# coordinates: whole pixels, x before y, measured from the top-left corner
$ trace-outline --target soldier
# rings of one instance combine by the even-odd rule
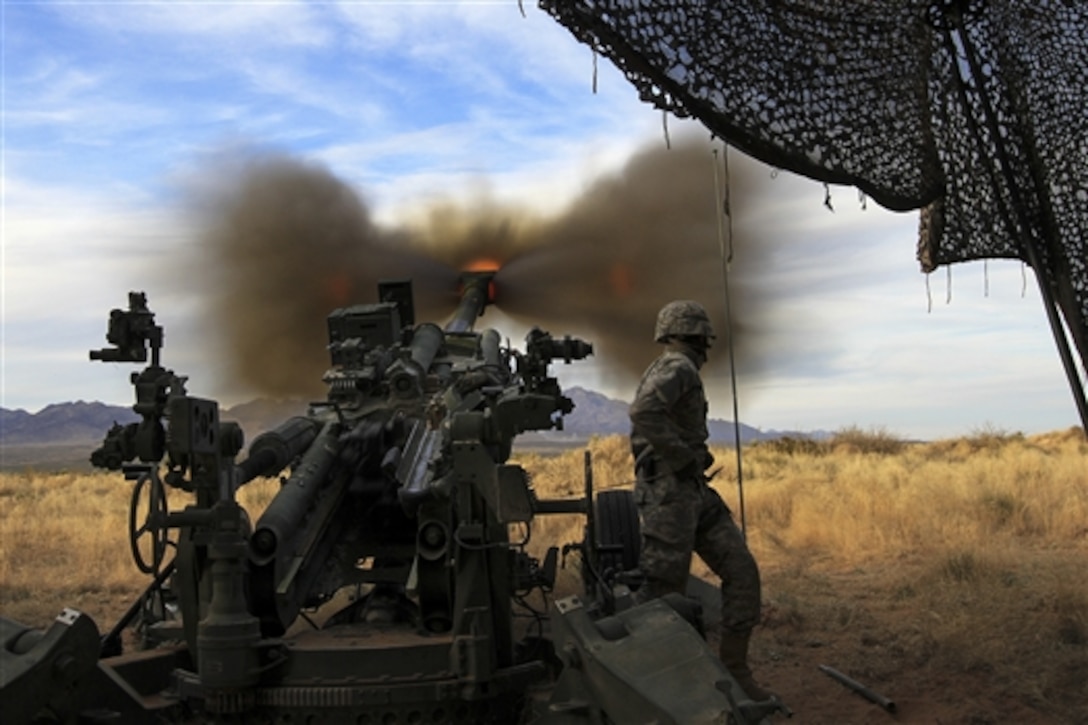
[[[636,468],[635,498],[640,512],[643,538],[640,565],[646,580],[635,595],[639,603],[673,592],[684,592],[693,552],[697,553],[720,578],[722,598],[721,660],[746,693],[757,702],[773,696],[755,682],[747,662],[750,633],[760,618],[761,595],[759,569],[728,509],[717,492],[708,485],[705,472],[714,462],[707,446],[707,404],[699,370],[704,363],[714,334],[705,307],[691,300],[669,302],[658,313],[654,341],[665,344],[665,351],[645,370],[630,408],[632,449]]]

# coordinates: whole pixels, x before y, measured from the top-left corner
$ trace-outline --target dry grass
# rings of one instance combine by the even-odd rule
[[[757,658],[837,638],[852,645],[838,655],[841,668],[876,683],[897,681],[908,672],[925,672],[935,681],[960,673],[977,674],[1000,691],[1068,723],[1088,721],[1088,456],[1088,445],[1078,429],[1031,437],[987,430],[959,439],[926,443],[905,443],[884,432],[849,429],[826,442],[784,441],[753,445],[745,450],[743,474],[749,540],[763,570],[766,615]],[[65,605],[85,609],[106,627],[147,581],[132,565],[126,537],[129,486],[116,475],[0,474],[0,613],[42,627]],[[551,457],[527,454],[518,461],[532,473],[535,487],[543,497],[578,497],[584,491],[582,450]],[[626,440],[614,437],[589,441],[597,490],[631,485],[631,465]],[[532,542],[539,549],[581,538],[580,519],[555,515],[534,521]],[[713,451],[724,470],[713,483],[737,511],[736,471],[730,449]],[[275,491],[275,481],[243,488],[243,504],[255,516]]]
[[[61,473],[49,474],[28,471],[0,474],[0,615],[38,627],[45,627],[66,605],[93,614],[102,630],[108,627],[149,583],[133,564],[128,537],[128,515],[132,486],[118,474],[101,473],[83,474]],[[239,499],[253,515],[262,510],[279,486],[276,480],[261,480],[243,489]],[[168,495],[170,510],[183,508],[187,503],[185,494],[169,491]]]

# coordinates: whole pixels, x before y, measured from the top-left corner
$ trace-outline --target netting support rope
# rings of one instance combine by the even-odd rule
[[[738,391],[736,372],[731,311],[728,278],[728,269],[732,259],[732,213],[730,207],[729,189],[728,146],[723,144],[722,164],[720,168],[717,162],[717,149],[713,151],[714,159],[713,168],[714,172],[719,248],[721,261],[724,298],[724,309],[727,327],[726,334],[729,365],[730,370],[733,411],[733,424],[738,494],[738,506],[742,537],[747,541],[746,528],[746,515],[743,483],[742,454],[740,434]],[[724,220],[728,219],[728,227]]]

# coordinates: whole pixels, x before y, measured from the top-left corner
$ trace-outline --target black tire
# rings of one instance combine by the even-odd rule
[[[595,522],[597,538],[597,568],[601,574],[610,569],[617,573],[637,569],[641,546],[641,536],[639,516],[632,492],[625,490],[613,490],[598,493],[596,497],[595,510]]]

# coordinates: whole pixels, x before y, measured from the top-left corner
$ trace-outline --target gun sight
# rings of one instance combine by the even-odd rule
[[[129,310],[111,309],[106,338],[115,347],[89,351],[90,359],[106,362],[146,362],[148,358],[148,349],[150,346],[153,366],[159,366],[159,351],[162,347],[163,333],[161,326],[155,325],[154,314],[147,307],[146,294],[142,292],[129,292]]]

